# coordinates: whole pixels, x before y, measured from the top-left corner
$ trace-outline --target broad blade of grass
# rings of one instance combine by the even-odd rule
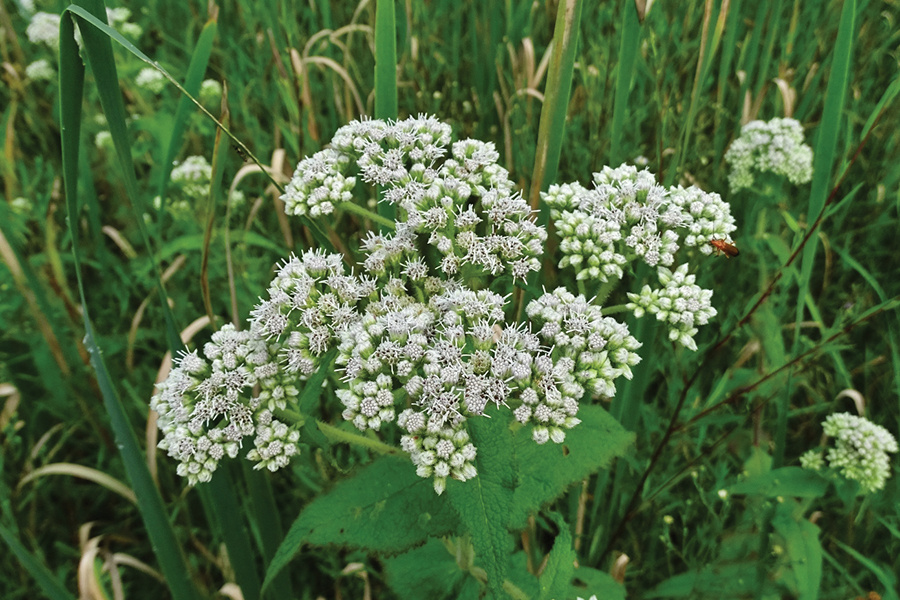
[[[179,150],[185,131],[185,125],[193,104],[188,96],[182,95],[179,100],[173,120],[168,142],[165,149],[158,180],[156,193],[161,199],[159,213],[164,212],[166,187],[173,167],[173,162]],[[190,96],[197,96],[209,61],[217,31],[217,24],[216,20],[210,20],[203,28],[191,58],[184,84],[184,88]],[[163,221],[158,219],[158,224]]]
[[[25,570],[35,579],[43,593],[51,600],[74,600],[75,598],[43,563],[22,544],[13,532],[0,524],[0,537]]]
[[[836,149],[842,122],[843,107],[850,82],[849,77],[853,39],[855,34],[856,0],[845,0],[842,11],[825,98],[823,112],[814,150],[813,177],[807,214],[810,219],[816,218],[824,209],[826,198],[832,185],[832,176],[837,156]],[[809,285],[817,247],[817,239],[814,235],[803,250],[795,318],[794,349],[798,349],[806,297],[809,292]],[[786,394],[779,403],[779,411],[775,437],[775,449],[773,455],[773,469],[783,465],[787,431],[788,399]]]
[[[611,138],[610,143],[610,166],[618,166],[623,159],[622,137],[629,95],[633,79],[636,59],[640,43],[640,23],[638,19],[637,12],[630,3],[623,3],[622,7],[623,11],[622,18],[618,65],[616,71],[616,85]]]
[[[540,192],[545,190],[556,177],[565,129],[566,115],[571,91],[583,0],[564,0],[559,3],[551,57],[540,121],[534,168],[531,182],[530,203],[532,209],[537,211],[539,204]],[[546,223],[548,219],[543,210],[541,222]]]
[[[85,341],[119,449],[152,545],[173,597],[179,600],[192,600],[198,598],[185,558],[165,510],[162,500],[149,472],[142,451],[120,400],[112,384],[94,335],[85,294],[81,266],[81,256],[77,238],[78,208],[78,166],[80,126],[85,72],[74,37],[74,21],[65,13],[60,24],[60,101],[63,160],[63,172],[68,218],[72,240],[72,253],[81,301],[86,335]],[[109,41],[87,27],[82,27],[85,48],[94,47],[92,66],[96,69],[103,58],[112,59]],[[111,97],[117,97],[119,112],[107,115],[111,130],[114,125],[112,116],[118,116],[121,122],[115,124],[120,136],[124,134],[124,111],[113,64],[111,73],[104,74],[105,86],[114,86],[104,92],[108,102]],[[94,14],[106,15],[103,2],[91,1],[88,5]],[[118,151],[129,153],[127,138],[118,139]],[[99,86],[101,82],[100,73],[95,73]]]

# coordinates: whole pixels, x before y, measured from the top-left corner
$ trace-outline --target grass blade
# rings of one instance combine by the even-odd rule
[[[538,210],[540,194],[555,178],[558,167],[565,127],[565,122],[572,85],[579,29],[583,4],[583,0],[566,0],[559,3],[552,52],[540,122],[530,194],[530,205],[533,210]],[[545,215],[542,222],[548,221]]]
[[[63,174],[70,231],[73,239],[72,254],[81,302],[86,334],[85,341],[119,449],[152,545],[173,597],[179,600],[193,600],[198,598],[185,558],[165,510],[160,494],[154,483],[144,460],[144,456],[121,402],[112,384],[94,335],[85,294],[81,266],[81,256],[77,238],[79,137],[85,72],[74,37],[74,20],[65,14],[60,22],[60,112],[63,157]],[[91,36],[89,28],[84,27],[82,32],[86,48],[90,44],[95,47],[105,41],[110,60],[112,51],[107,40]],[[94,14],[106,15],[103,2],[90,2],[89,6]],[[123,110],[119,96],[121,125],[124,126]],[[114,90],[107,90],[109,96],[119,92],[117,83]],[[127,141],[123,151],[129,151]],[[111,128],[113,119],[108,118]]]
[[[43,592],[49,600],[74,600],[75,596],[71,594],[48,568],[19,541],[15,534],[4,526],[0,524],[0,537],[27,572],[35,579]]]
[[[184,95],[180,97],[172,123],[172,127],[161,165],[156,194],[161,197],[160,212],[165,204],[165,194],[167,185],[173,166],[173,162],[178,152],[184,132],[186,122],[192,105],[189,97]],[[210,20],[203,28],[191,58],[184,84],[184,89],[192,96],[197,96],[209,61],[217,31],[217,24],[216,20]]]
[[[623,5],[622,24],[622,32],[620,40],[618,66],[616,72],[616,85],[610,147],[610,166],[618,166],[623,160],[622,135],[630,91],[635,69],[635,63],[641,39],[641,29],[636,10],[632,9],[630,2]]]

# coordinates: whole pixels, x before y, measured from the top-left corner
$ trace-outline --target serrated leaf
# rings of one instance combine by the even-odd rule
[[[329,492],[319,496],[305,507],[293,524],[268,567],[263,588],[285,567],[304,543],[315,545],[336,545],[389,554],[398,554],[426,541],[428,537],[445,535],[458,529],[458,519],[446,499],[435,494],[431,481],[418,477],[413,466],[406,457],[384,456],[339,483]]]
[[[531,438],[528,429],[520,430],[516,436],[515,443],[519,467],[519,484],[515,491],[513,505],[509,520],[510,529],[523,529],[528,515],[562,494],[570,485],[607,466],[614,457],[622,456],[634,440],[634,434],[625,430],[612,416],[599,406],[582,406],[577,415],[583,422],[568,432],[564,443],[537,445]]]
[[[431,537],[423,546],[384,561],[386,580],[394,592],[403,600],[417,600],[421,598],[428,598],[434,600],[470,598],[477,600],[480,587],[471,575],[460,568],[454,556],[440,540]],[[472,580],[467,586],[467,578]],[[464,590],[470,590],[464,595]]]
[[[822,575],[823,552],[819,536],[819,528],[814,524],[803,518],[798,519],[793,515],[795,507],[790,504],[782,504],[778,506],[776,515],[772,522],[775,531],[784,538],[785,553],[791,567],[797,594],[800,600],[815,600],[818,596]]]
[[[752,477],[729,488],[729,494],[754,494],[769,497],[775,496],[813,498],[823,496],[828,486],[829,482],[816,472],[798,467],[784,467]]]
[[[515,457],[513,443],[507,420],[501,413],[493,412],[490,418],[479,418],[468,420],[468,430],[473,443],[478,449],[476,460],[478,476],[464,483],[449,479],[446,492],[449,500],[459,515],[462,523],[471,536],[476,555],[475,562],[487,572],[488,587],[492,595],[497,598],[503,597],[502,585],[505,578],[507,564],[512,548],[511,537],[507,527],[509,513],[513,503],[513,490],[515,486],[515,472],[513,468]]]
[[[570,586],[574,573],[574,563],[576,559],[576,555],[572,546],[572,537],[567,523],[559,515],[555,514],[550,516],[560,530],[549,555],[546,566],[539,580],[540,600],[551,600],[564,597]]]
[[[569,591],[567,597],[587,597],[594,595],[605,600],[625,600],[626,594],[625,587],[614,579],[608,573],[589,567],[581,566],[574,571],[574,578],[583,582],[587,587],[578,587],[572,586]]]

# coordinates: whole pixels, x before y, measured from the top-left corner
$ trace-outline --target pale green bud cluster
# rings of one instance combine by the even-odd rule
[[[857,481],[864,493],[871,493],[883,488],[890,474],[890,462],[889,453],[898,453],[898,444],[896,438],[886,429],[864,418],[847,413],[836,413],[828,416],[823,424],[824,433],[835,442],[824,451],[811,449],[800,458],[802,467],[818,470],[827,467],[847,479]]]
[[[775,118],[767,122],[756,120],[748,123],[742,127],[740,136],[732,143],[724,158],[730,165],[729,182],[732,193],[753,186],[756,173],[770,173],[787,178],[793,184],[808,183],[812,177],[813,150],[804,142],[802,125],[796,120],[791,118]]]
[[[696,325],[704,325],[718,313],[711,304],[712,290],[701,289],[695,282],[696,276],[688,273],[688,264],[682,264],[674,272],[664,267],[659,267],[657,273],[662,288],[652,289],[649,285],[645,285],[640,294],[628,293],[630,303],[626,305],[639,318],[647,313],[656,315],[656,319],[666,324],[669,329],[669,339],[695,352],[697,347],[694,337],[698,331]]]

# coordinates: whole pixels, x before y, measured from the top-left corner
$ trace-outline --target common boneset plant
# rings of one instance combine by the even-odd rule
[[[449,476],[463,482],[477,476],[475,447],[466,426],[473,419],[508,418],[529,429],[534,443],[563,443],[567,431],[579,425],[580,404],[614,396],[619,377],[631,378],[641,344],[611,314],[621,310],[655,314],[669,326],[671,339],[692,350],[697,327],[716,314],[710,303],[711,291],[697,287],[685,261],[676,266],[676,254],[682,245],[710,254],[709,239],[726,239],[735,228],[726,202],[697,189],[661,188],[650,173],[626,166],[597,173],[591,190],[576,184],[552,187],[545,197],[560,232],[564,266],[576,267],[578,279],[602,282],[602,297],[590,300],[560,287],[537,296],[525,306],[526,321],[518,324],[507,317],[514,312],[510,297],[476,287],[476,282],[505,277],[520,283],[539,268],[547,235],[513,185],[492,144],[469,139],[451,143],[451,128],[431,116],[391,122],[362,119],[339,129],[328,148],[300,161],[283,198],[287,214],[318,218],[340,209],[364,215],[366,209],[353,202],[358,181],[378,185],[398,213],[391,232],[370,233],[360,241],[364,256],[358,273],[346,267],[342,256],[315,249],[286,259],[250,317],[246,332],[225,325],[201,351],[183,352],[152,402],[163,437],[159,445],[178,462],[178,472],[192,484],[209,480],[223,457],[236,457],[245,441],[253,444],[247,455],[259,468],[282,469],[299,450],[301,419],[297,405],[302,382],[335,357],[342,379],[337,395],[343,406],[342,417],[361,431],[399,428],[401,448],[409,454],[419,476],[432,479],[436,493],[444,492]],[[604,310],[600,304],[636,259],[658,268],[660,288],[645,287],[628,305]]]
[[[830,473],[859,483],[862,493],[871,493],[883,489],[891,471],[889,453],[898,453],[898,444],[895,438],[887,429],[864,418],[847,413],[837,413],[828,416],[823,424],[823,431],[833,443],[828,445],[827,449],[811,449],[800,457],[801,467]]]
[[[731,145],[724,158],[731,167],[729,178],[730,190],[734,192],[753,187],[757,175],[768,173],[788,179],[793,185],[807,183],[812,179],[812,149],[805,143],[802,126],[797,120],[790,118],[774,118],[767,122],[759,120],[751,121],[742,127],[740,135]]]

